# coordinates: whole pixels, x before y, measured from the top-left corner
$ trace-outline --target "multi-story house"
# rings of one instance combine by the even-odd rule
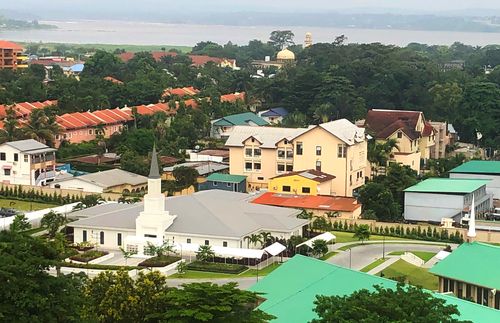
[[[45,185],[55,179],[56,174],[55,169],[56,163],[56,159],[55,155],[56,149],[51,148],[33,139],[8,142],[0,145],[0,182],[8,184],[25,185],[37,185],[35,186]]]
[[[357,127],[346,119],[343,119],[311,126],[307,128],[252,127],[246,126],[235,126],[230,134],[226,144],[230,151],[230,174],[247,176],[248,191],[255,190],[261,188],[267,188],[269,180],[276,176],[290,172],[314,169],[335,176],[332,183],[331,194],[339,196],[353,196],[356,190],[365,183],[364,171],[367,163],[367,144],[365,138],[364,129]]]
[[[22,53],[23,49],[21,46],[13,42],[0,40],[0,69],[9,69],[16,70],[18,67],[18,63],[21,63],[19,67],[24,67],[24,63],[20,62],[20,57]]]
[[[390,160],[409,166],[416,171],[420,172],[421,163],[425,163],[430,157],[431,147],[435,146],[435,131],[431,124],[425,120],[423,113],[418,111],[390,110],[374,109],[369,111],[365,120],[364,125],[370,135],[374,136],[377,142],[384,142],[390,139],[396,139],[398,148],[394,148],[390,156]]]
[[[450,142],[450,136],[448,130],[448,122],[432,122],[432,121],[428,123],[430,123],[434,129],[435,133],[435,145],[431,148],[430,153],[430,157],[434,159],[445,158],[446,156],[446,149]]]

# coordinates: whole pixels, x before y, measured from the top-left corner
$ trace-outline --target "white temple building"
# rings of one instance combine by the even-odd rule
[[[148,243],[160,245],[165,241],[177,245],[184,245],[186,251],[190,250],[189,246],[208,245],[215,247],[237,248],[260,247],[251,245],[245,237],[263,232],[270,232],[272,236],[287,239],[293,235],[302,235],[302,228],[308,224],[310,220],[297,218],[300,210],[254,204],[250,202],[252,196],[247,194],[216,190],[204,191],[185,196],[167,197],[161,192],[161,182],[156,151],[154,148],[148,181],[148,190],[143,202],[134,204],[107,203],[71,213],[69,217],[80,219],[67,225],[74,229],[74,242],[79,243],[87,241],[96,244],[105,249],[114,250],[122,248],[140,255],[147,253]]]

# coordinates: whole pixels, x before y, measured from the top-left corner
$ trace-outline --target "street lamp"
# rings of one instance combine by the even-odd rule
[[[351,270],[352,264],[352,248],[347,249],[349,250],[349,267]]]
[[[385,259],[385,240],[386,238],[384,234],[383,239],[383,255],[382,259]]]

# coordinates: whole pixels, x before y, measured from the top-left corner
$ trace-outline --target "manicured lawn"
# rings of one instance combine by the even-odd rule
[[[336,255],[337,253],[338,255],[338,252],[332,251],[333,252],[329,252],[323,256],[318,259],[323,260],[327,260],[332,257]]]
[[[279,263],[274,263],[264,268],[259,270],[258,273],[259,276],[263,276],[267,275],[276,269],[282,264]],[[250,269],[238,275],[240,277],[252,277],[257,275],[257,270],[253,269]]]
[[[145,260],[141,262],[138,266],[147,267],[164,267],[180,260],[181,260],[181,258],[176,256],[165,255],[160,256],[160,257],[156,256]]]
[[[415,266],[408,263],[403,260],[399,260],[382,271],[383,276],[387,278],[396,280],[403,279],[413,285],[420,286],[427,289],[432,290],[438,290],[438,278],[435,276],[429,273],[427,269]]]
[[[256,277],[257,273],[256,269],[251,269],[239,274],[229,274],[208,272],[187,270],[185,274],[182,275],[176,274],[167,277],[169,278],[175,278],[198,279],[207,279],[228,278],[251,277]],[[274,263],[258,271],[259,276],[266,276],[280,266],[282,264]]]
[[[417,251],[407,251],[415,255],[420,258],[426,262],[428,261],[436,255],[437,254],[433,252]],[[390,255],[394,255],[399,256],[405,253],[405,251],[395,251],[388,254]]]
[[[31,235],[46,230],[46,228],[44,227],[39,227],[37,228],[32,228],[28,230],[27,230],[23,232],[29,235]]]
[[[336,243],[355,242],[359,241],[358,239],[353,237],[354,233],[349,232],[333,231],[332,232],[336,237]],[[378,235],[370,235],[370,239],[366,241],[373,240],[384,240],[384,236]],[[385,236],[385,240],[411,240],[411,239],[396,237],[389,236]]]
[[[373,269],[385,262],[388,258],[383,259],[381,258],[379,259],[378,259],[373,262],[360,270],[362,272],[368,272]]]
[[[0,198],[0,208],[10,208],[26,212],[31,210],[35,211],[43,209],[52,208],[58,206],[56,205],[37,202],[33,202],[21,200],[8,199]]]
[[[339,248],[337,249],[340,250],[345,251],[351,248],[363,245],[372,244],[382,244],[382,242],[372,242],[368,241],[363,244],[361,243],[362,242],[349,244]],[[425,245],[443,246],[444,247],[447,245],[443,243],[435,242],[437,243],[426,243]],[[408,241],[407,243],[419,244],[420,240],[411,240],[407,239]],[[385,242],[385,244],[402,244],[399,242]]]

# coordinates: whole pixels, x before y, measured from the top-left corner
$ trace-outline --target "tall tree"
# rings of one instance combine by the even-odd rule
[[[295,45],[293,39],[295,35],[294,34],[291,30],[277,30],[271,32],[269,40],[269,44],[277,48],[278,49],[282,49],[291,45]]]

